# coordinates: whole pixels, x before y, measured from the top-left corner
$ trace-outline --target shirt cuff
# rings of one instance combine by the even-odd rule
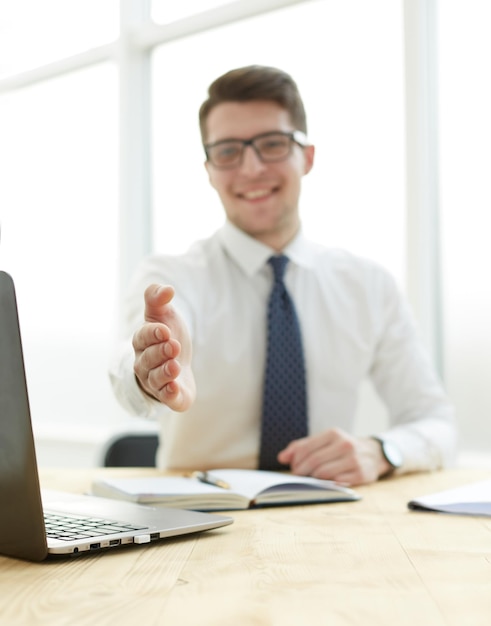
[[[452,466],[455,462],[455,435],[448,425],[435,418],[431,435],[424,432],[429,425],[428,423],[422,424],[415,423],[400,426],[377,435],[394,443],[400,449],[403,459],[403,464],[393,473],[398,474],[421,471],[431,471]]]

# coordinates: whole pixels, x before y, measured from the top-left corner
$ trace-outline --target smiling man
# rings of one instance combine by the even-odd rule
[[[308,141],[306,115],[297,87],[290,75],[273,67],[251,66],[230,71],[213,82],[199,113],[208,177],[224,208],[226,220],[221,229],[180,256],[156,255],[146,259],[137,272],[128,299],[125,323],[126,339],[110,373],[117,399],[134,415],[159,419],[161,426],[158,466],[171,469],[204,469],[218,467],[289,469],[294,473],[341,481],[353,485],[372,482],[391,473],[436,469],[452,463],[457,435],[452,408],[419,340],[410,312],[388,273],[378,265],[344,251],[328,249],[308,241],[302,233],[299,211],[302,178],[314,167],[314,146]],[[356,407],[361,384],[369,377],[388,409],[389,422],[385,431],[361,438],[353,433]]]
[[[208,160],[206,165],[210,181],[220,198],[228,220],[250,236],[279,252],[294,238],[300,227],[298,206],[302,176],[309,172],[313,165],[314,147],[308,144],[305,134],[293,127],[289,112],[273,101],[252,101],[248,102],[223,102],[213,107],[208,114],[204,128]],[[278,151],[281,161],[261,159],[261,153],[271,151],[273,158]],[[250,149],[245,149],[243,142],[227,139],[232,137],[252,141]],[[240,167],[235,164],[236,155],[240,155]]]

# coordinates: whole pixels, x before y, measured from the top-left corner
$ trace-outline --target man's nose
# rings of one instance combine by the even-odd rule
[[[250,174],[251,173],[256,173],[263,170],[265,166],[259,155],[256,151],[252,145],[246,145],[244,149],[242,160],[240,168],[241,168],[242,172]]]

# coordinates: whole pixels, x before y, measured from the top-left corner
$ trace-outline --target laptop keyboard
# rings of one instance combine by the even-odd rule
[[[49,512],[45,512],[44,516],[47,536],[50,538],[64,540],[84,539],[91,538],[95,536],[108,535],[124,532],[145,530],[147,527],[118,522],[114,520],[94,517],[87,517]]]

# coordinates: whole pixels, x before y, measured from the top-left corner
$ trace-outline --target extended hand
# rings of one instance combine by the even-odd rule
[[[173,287],[152,284],[145,291],[145,324],[133,335],[133,346],[135,354],[134,371],[139,384],[145,392],[176,411],[185,411],[193,404],[196,392],[194,378],[191,368],[191,360],[192,352],[190,336],[184,322],[171,303],[174,293]]]
[[[332,480],[349,485],[358,485],[373,482],[391,468],[383,456],[378,442],[369,438],[354,437],[339,429],[330,429],[320,434],[296,440],[292,442],[278,455],[278,459],[281,463],[289,465],[293,474],[312,476],[318,478]]]

